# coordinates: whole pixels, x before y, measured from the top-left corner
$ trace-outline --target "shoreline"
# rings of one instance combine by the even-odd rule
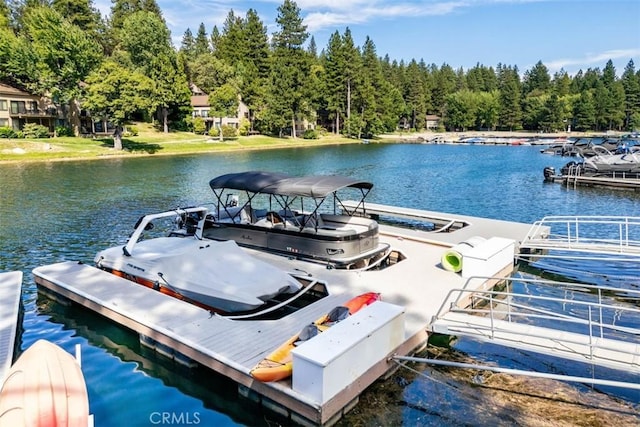
[[[498,131],[435,132],[424,132],[406,133],[402,132],[379,135],[372,139],[351,139],[330,135],[317,140],[306,140],[301,138],[291,139],[285,139],[280,142],[242,146],[242,142],[250,143],[252,137],[242,137],[228,142],[208,141],[198,141],[202,143],[212,144],[211,148],[207,149],[200,146],[191,150],[165,152],[157,151],[153,153],[127,150],[117,151],[112,148],[106,148],[105,153],[79,154],[75,156],[71,150],[68,156],[54,157],[46,157],[46,153],[50,151],[56,142],[37,141],[45,148],[25,153],[26,158],[1,159],[2,154],[0,150],[0,164],[19,164],[49,162],[80,161],[104,160],[156,156],[175,156],[201,154],[225,153],[237,151],[245,151],[290,148],[307,148],[323,146],[350,144],[359,144],[365,141],[373,143],[463,143],[460,139],[473,138],[501,139],[507,144],[509,140],[526,139],[538,139],[540,145],[554,143],[553,139],[559,139],[604,136],[616,137],[625,134],[621,132],[602,134],[587,132],[568,132],[546,133]],[[161,147],[184,142],[179,140],[169,141],[153,142]],[[33,142],[28,140],[18,140],[22,142]],[[2,150],[7,154],[18,154],[9,152]],[[145,144],[144,140],[139,142]]]

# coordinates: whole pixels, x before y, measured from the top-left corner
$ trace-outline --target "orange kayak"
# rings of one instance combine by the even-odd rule
[[[72,427],[86,427],[89,422],[89,407],[87,389],[80,366],[71,355],[53,343],[43,340],[38,340],[25,351],[11,368],[0,392],[0,427],[24,426],[47,427],[59,426]]]
[[[299,343],[311,338],[316,334],[324,331],[334,324],[341,320],[346,316],[354,314],[362,308],[380,299],[380,293],[369,292],[355,297],[321,317],[311,324],[306,327],[299,333],[293,336],[256,365],[251,371],[252,377],[263,382],[267,382],[278,381],[289,377],[292,373],[292,357],[291,352]]]

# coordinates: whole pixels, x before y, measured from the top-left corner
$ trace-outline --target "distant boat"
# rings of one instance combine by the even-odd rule
[[[26,350],[10,369],[0,392],[0,427],[26,426],[47,427],[87,427],[90,422],[88,396],[85,381],[79,365],[74,357],[53,343],[43,340],[39,340]]]

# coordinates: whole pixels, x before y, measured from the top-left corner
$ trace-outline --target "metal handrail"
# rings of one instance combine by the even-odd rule
[[[548,216],[534,223],[520,245],[521,251],[525,249],[560,249],[570,251],[607,254],[611,253],[632,255],[640,252],[640,217],[626,216]],[[606,232],[610,232],[612,236],[608,237],[601,237]],[[550,231],[541,235],[542,229]],[[593,231],[597,231],[598,235],[593,235]]]
[[[622,289],[604,286],[561,282],[541,279],[509,278],[503,279],[507,286],[507,291],[481,290],[469,288],[474,280],[481,279],[491,280],[496,278],[475,278],[469,279],[464,288],[451,289],[431,322],[435,323],[439,318],[445,318],[448,312],[466,313],[473,317],[483,313],[489,320],[489,325],[475,324],[459,324],[458,328],[478,331],[488,331],[491,338],[495,337],[496,333],[517,333],[520,338],[524,332],[504,329],[496,325],[504,322],[516,324],[525,324],[536,327],[536,324],[517,322],[522,319],[536,320],[536,319],[557,321],[559,325],[572,323],[588,327],[588,337],[589,355],[593,358],[595,348],[607,348],[602,342],[596,342],[596,337],[607,340],[607,342],[623,341],[617,338],[605,338],[605,331],[615,332],[629,336],[629,341],[637,341],[640,336],[640,328],[624,326],[604,322],[604,315],[613,312],[611,316],[614,320],[627,313],[640,319],[640,307],[618,304],[611,304],[604,302],[604,293],[621,292],[633,298],[640,298],[640,290]],[[514,281],[539,285],[555,285],[571,292],[582,292],[578,288],[596,293],[597,301],[585,301],[564,297],[557,297],[525,294],[509,291],[509,284]],[[542,301],[583,306],[586,312],[582,317],[561,312],[554,312],[547,308],[542,308],[512,301],[513,297],[521,297],[531,301]],[[622,348],[608,348],[616,352],[636,355],[636,351],[627,351]],[[535,338],[549,338],[528,330],[525,335]],[[564,337],[561,341],[567,344],[585,344]],[[476,307],[478,299],[486,303],[484,307]],[[558,327],[539,326],[540,328],[562,330]],[[585,333],[571,332],[576,335],[587,336]],[[525,310],[529,312],[518,312],[513,309]],[[462,306],[470,301],[475,302]],[[495,308],[499,303],[501,308]]]

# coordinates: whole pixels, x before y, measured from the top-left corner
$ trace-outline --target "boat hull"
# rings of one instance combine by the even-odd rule
[[[291,352],[296,346],[296,342],[300,339],[300,332],[286,341],[264,359],[257,364],[251,371],[252,377],[262,382],[271,382],[283,380],[291,376],[293,369],[293,362]],[[350,315],[355,313],[364,307],[380,299],[380,293],[369,292],[355,297],[343,304],[342,306],[347,307]],[[328,322],[329,320],[329,314],[327,313],[312,323],[318,328],[318,332],[323,332],[331,326]]]
[[[239,224],[217,223],[213,222],[206,226],[203,232],[203,237],[220,241],[231,240],[242,246],[278,253],[288,256],[328,262],[342,268],[357,267],[362,267],[361,261],[387,249],[385,245],[379,244],[377,223],[371,222],[370,228],[359,232],[354,232],[346,226],[341,231],[339,227],[333,227],[329,229],[320,229],[306,228],[302,230],[296,227],[282,228],[266,228],[249,224]]]

